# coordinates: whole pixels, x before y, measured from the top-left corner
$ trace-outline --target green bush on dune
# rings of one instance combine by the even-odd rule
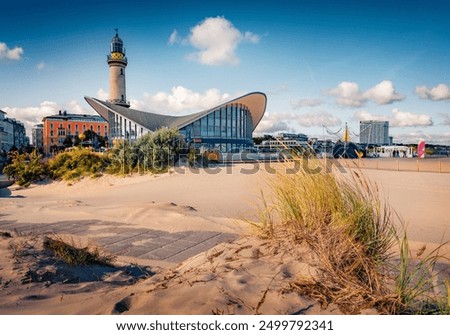
[[[163,128],[151,133],[147,134],[139,138],[136,142],[132,142],[121,140],[116,140],[112,149],[107,154],[108,165],[106,170],[108,173],[121,174],[127,174],[135,172],[140,173],[156,173],[167,172],[168,168],[174,165],[180,151],[180,137],[177,129],[169,129]]]
[[[135,172],[140,173],[156,173],[167,172],[169,168],[173,166],[180,152],[181,143],[179,134],[177,129],[167,129],[163,128],[143,136],[134,142],[122,140],[116,140],[113,147],[104,154],[93,152],[90,148],[72,147],[71,151],[61,152],[47,161],[40,155],[35,152],[28,154],[11,153],[11,163],[4,168],[4,173],[16,180],[19,185],[27,187],[33,182],[47,178],[67,180],[79,179],[83,177],[96,177],[103,173],[120,174],[124,175]]]
[[[31,153],[25,153],[21,154],[16,151],[10,152],[11,163],[4,167],[3,171],[9,178],[13,178],[20,186],[28,187],[30,183],[44,179],[48,176],[48,167],[46,163],[42,161],[42,156],[35,151]]]
[[[60,153],[49,160],[48,164],[49,166],[50,176],[54,179],[72,180],[87,176],[94,176],[102,171],[104,167],[104,163],[100,154],[94,152],[87,148],[75,148],[77,149],[67,152]]]

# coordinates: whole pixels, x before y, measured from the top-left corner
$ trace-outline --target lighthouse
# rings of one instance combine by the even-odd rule
[[[109,66],[109,70],[110,76],[109,80],[110,82],[110,97],[108,102],[121,106],[130,107],[129,103],[126,99],[126,88],[125,71],[127,64],[127,59],[125,55],[125,50],[122,39],[118,36],[118,29],[115,29],[116,33],[111,42],[110,50],[110,54],[107,55],[107,62]]]

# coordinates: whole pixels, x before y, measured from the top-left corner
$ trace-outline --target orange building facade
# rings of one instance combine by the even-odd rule
[[[59,114],[51,116],[44,117],[43,121],[43,144],[45,153],[49,153],[53,151],[59,150],[64,147],[64,143],[68,137],[70,139],[74,142],[76,137],[88,130],[90,130],[103,137],[107,138],[109,134],[108,122],[101,117],[96,115],[68,114],[66,111],[62,112],[60,110]]]

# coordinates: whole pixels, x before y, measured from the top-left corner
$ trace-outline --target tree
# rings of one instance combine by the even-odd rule
[[[68,148],[73,146],[72,137],[73,136],[68,135],[70,136],[67,136],[64,140],[63,144],[65,148]]]
[[[105,138],[93,131],[89,129],[83,133],[83,134],[87,142],[88,140],[93,148],[97,149],[100,147],[105,147],[106,145],[106,143]]]

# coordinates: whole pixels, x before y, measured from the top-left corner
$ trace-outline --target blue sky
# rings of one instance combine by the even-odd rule
[[[55,2],[20,1],[2,1],[0,9],[0,109],[25,123],[28,129],[44,117],[63,109],[77,113],[95,113],[82,98],[87,95],[107,100],[109,91],[107,55],[115,27],[124,41],[128,59],[127,76],[127,97],[134,108],[176,115],[212,107],[231,98],[254,91],[265,92],[269,98],[266,113],[256,133],[300,132],[321,138],[334,138],[325,131],[337,131],[347,123],[356,136],[359,132],[359,121],[372,119],[389,120],[394,141],[415,143],[421,138],[430,143],[450,144],[450,7],[450,1],[270,1],[228,1],[224,2],[182,1],[91,1]]]

